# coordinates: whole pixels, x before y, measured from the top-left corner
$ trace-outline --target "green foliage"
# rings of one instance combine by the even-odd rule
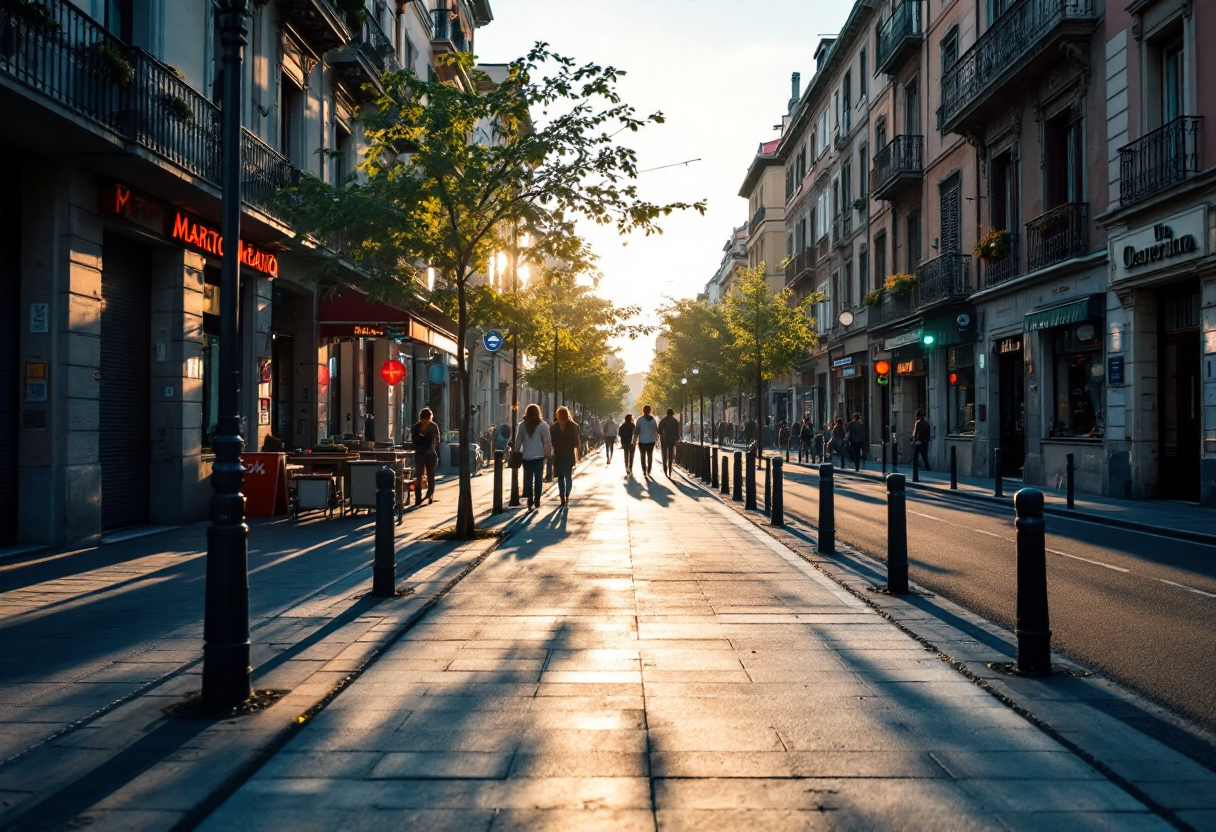
[[[434,269],[437,302],[456,318],[459,343],[467,343],[468,326],[494,308],[496,289],[479,285],[497,251],[515,247],[519,234],[527,234],[532,262],[561,262],[578,274],[589,265],[589,251],[574,231],[577,218],[614,227],[620,233],[660,234],[659,220],[677,210],[704,210],[704,202],[656,204],[641,199],[633,182],[638,172],[635,151],[616,143],[615,136],[664,121],[661,112],[642,117],[621,100],[615,86],[622,72],[611,66],[580,65],[538,43],[528,55],[510,64],[505,80],[495,83],[474,68],[474,56],[459,52],[438,59],[472,82],[468,85],[421,78],[409,70],[383,76],[384,92],[361,117],[368,148],[358,167],[360,173],[338,189],[307,176],[284,196],[298,226],[322,240],[342,239],[343,255],[363,274],[358,286],[374,299],[398,303],[430,302],[425,268]],[[468,462],[462,454],[457,528],[470,535],[474,527]],[[462,444],[471,440],[468,357],[459,354],[457,370],[464,406],[459,423]],[[539,110],[544,122],[533,125],[532,115]]]

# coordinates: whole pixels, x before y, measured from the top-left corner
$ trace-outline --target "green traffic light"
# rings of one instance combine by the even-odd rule
[[[929,346],[933,344],[935,340],[934,335],[930,334],[924,334],[922,337],[922,342],[925,346]]]

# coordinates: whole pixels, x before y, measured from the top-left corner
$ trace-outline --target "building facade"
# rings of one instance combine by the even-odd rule
[[[7,244],[0,258],[4,297],[0,344],[0,427],[10,438],[0,453],[0,545],[90,545],[110,531],[132,526],[183,524],[210,516],[210,438],[217,415],[220,235],[219,47],[215,4],[202,0],[36,0],[0,10],[6,39],[0,54],[0,100],[8,113],[0,137],[10,152],[2,192]],[[438,403],[449,414],[453,327],[441,316],[372,308],[350,292],[327,298],[316,284],[318,258],[335,256],[322,245],[295,236],[273,196],[303,175],[344,182],[363,148],[356,113],[368,103],[382,73],[406,65],[428,73],[436,51],[472,49],[473,32],[493,19],[487,0],[367,1],[363,11],[324,0],[254,2],[244,63],[242,221],[241,258],[241,409],[247,448],[256,449],[273,433],[290,449],[345,435],[369,439],[396,438],[419,403]],[[383,360],[403,358],[411,374],[400,390],[376,383]]]

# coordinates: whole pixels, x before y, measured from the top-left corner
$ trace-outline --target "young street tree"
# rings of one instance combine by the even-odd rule
[[[705,397],[710,403],[709,423],[713,424],[713,403],[734,389],[739,376],[737,356],[727,324],[724,306],[689,299],[675,300],[661,312],[661,326],[668,348],[655,356],[642,395],[646,402],[661,408],[678,401],[685,396]],[[694,381],[690,378],[693,368],[697,370]],[[680,382],[685,378],[689,379],[688,385]]]
[[[755,268],[741,267],[732,292],[723,301],[725,319],[738,360],[741,376],[754,382],[757,405],[758,451],[763,448],[764,394],[767,383],[776,377],[792,370],[806,350],[814,348],[818,341],[809,307],[821,297],[812,294],[795,303],[792,291],[787,288],[773,294],[765,279],[766,264],[761,263]]]
[[[300,206],[294,219],[321,239],[342,239],[347,256],[367,275],[362,287],[374,298],[405,303],[425,294],[427,281],[418,279],[419,263],[435,270],[436,285],[451,292],[460,345],[465,345],[471,319],[471,291],[497,251],[516,245],[503,229],[529,234],[532,255],[573,263],[584,249],[573,228],[577,218],[615,227],[621,233],[660,233],[658,221],[676,210],[704,210],[704,202],[655,204],[641,198],[633,181],[638,173],[635,152],[615,142],[616,134],[663,122],[661,113],[641,117],[619,97],[616,87],[621,70],[596,64],[580,65],[538,43],[527,56],[512,63],[497,84],[473,67],[474,56],[460,52],[441,58],[472,80],[469,86],[423,79],[408,71],[384,76],[385,92],[363,118],[368,148],[355,177],[338,189],[307,178],[292,190]],[[456,537],[467,540],[475,531],[468,454],[460,453]],[[468,357],[462,348],[457,355],[457,376],[461,388],[459,430],[461,448],[470,443],[471,403]]]

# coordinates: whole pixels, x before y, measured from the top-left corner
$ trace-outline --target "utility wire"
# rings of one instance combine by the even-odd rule
[[[700,157],[688,160],[681,162],[655,167],[637,171],[638,174],[670,168],[680,166],[687,166],[694,162],[702,161]]]

